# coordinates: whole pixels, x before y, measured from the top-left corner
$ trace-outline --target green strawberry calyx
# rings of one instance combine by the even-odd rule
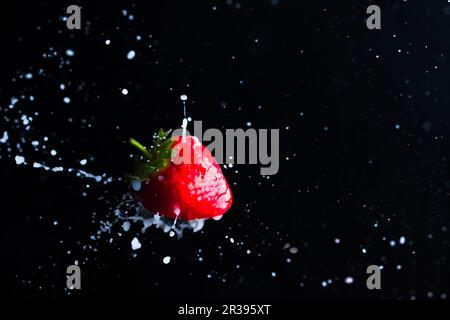
[[[147,148],[136,140],[132,138],[128,139],[130,144],[141,152],[143,156],[143,159],[137,161],[133,173],[129,175],[130,180],[147,181],[155,172],[159,172],[167,167],[170,162],[172,151],[172,146],[174,142],[169,135],[172,130],[165,131],[161,128],[156,135],[154,144],[149,150]]]

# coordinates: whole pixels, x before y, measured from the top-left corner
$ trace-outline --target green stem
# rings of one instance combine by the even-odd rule
[[[141,151],[144,156],[149,160],[153,160],[153,157],[151,153],[140,143],[136,140],[132,138],[130,138],[129,141],[129,143],[140,151]]]

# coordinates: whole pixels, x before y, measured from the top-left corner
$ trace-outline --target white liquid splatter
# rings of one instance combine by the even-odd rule
[[[165,264],[169,264],[171,260],[171,257],[169,256],[167,256],[163,258],[163,263]]]
[[[75,53],[72,49],[67,49],[65,52],[67,56],[72,57],[76,54]]]
[[[57,167],[50,167],[44,164],[39,163],[34,161],[33,165],[33,169],[34,168],[42,169],[46,171],[59,172],[70,172],[68,173],[76,172],[76,176],[78,177],[95,179],[96,182],[100,182],[106,174],[100,175],[96,175],[92,174],[80,169],[70,168],[65,169],[61,166]],[[108,182],[112,182],[112,176],[105,181]],[[16,162],[17,164],[17,159]]]
[[[183,140],[186,136],[187,124],[188,122],[186,118],[183,118],[182,124],[181,128],[182,126],[182,134]]]
[[[183,103],[183,115],[185,119],[186,117],[186,107],[187,95],[184,94],[180,96],[180,98]]]
[[[134,237],[131,243],[132,248],[133,250],[137,250],[141,248],[142,246],[138,238],[136,237]]]
[[[125,232],[128,232],[130,228],[130,223],[129,221],[125,221],[124,223],[123,221],[122,227]]]
[[[22,156],[18,156],[20,155],[16,156],[15,157],[15,161],[17,165],[20,165],[25,163],[25,158]]]
[[[130,50],[127,55],[127,59],[130,60],[134,59],[134,58],[136,54],[134,50]]]
[[[101,226],[101,230],[97,234],[104,232],[110,232],[110,228],[115,224],[120,221],[123,227],[123,221],[128,221],[131,223],[142,223],[143,225],[140,232],[145,233],[149,227],[154,227],[160,229],[171,237],[177,235],[177,238],[181,238],[184,232],[189,230],[195,233],[201,230],[204,226],[204,224],[207,219],[198,219],[187,221],[181,221],[179,220],[173,221],[158,214],[151,213],[144,208],[136,196],[132,193],[123,194],[122,200],[116,207],[113,212],[113,217],[107,217],[107,223],[108,227],[106,229],[104,222]]]
[[[141,188],[141,182],[138,180],[133,180],[132,182],[131,180],[131,185],[134,191],[139,191]]]
[[[0,140],[0,143],[5,143],[7,142],[9,138],[8,133],[7,131],[4,131],[3,136]]]

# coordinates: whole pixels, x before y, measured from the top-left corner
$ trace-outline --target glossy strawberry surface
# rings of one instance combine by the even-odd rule
[[[139,198],[144,207],[152,213],[157,213],[171,219],[189,220],[221,216],[229,209],[232,203],[232,193],[219,165],[206,147],[202,145],[196,137],[191,136],[179,137],[173,138],[171,161],[163,168],[156,170],[147,180],[142,182]]]

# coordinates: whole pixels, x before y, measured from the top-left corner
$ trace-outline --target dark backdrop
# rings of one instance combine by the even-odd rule
[[[61,18],[70,2],[16,1],[0,10],[1,57],[0,132],[9,131],[8,144],[1,144],[2,218],[1,236],[2,268],[2,294],[12,297],[133,297],[159,299],[230,298],[365,298],[402,299],[447,298],[449,283],[449,125],[449,98],[448,31],[450,24],[446,0],[429,3],[394,1],[378,2],[382,9],[382,30],[368,31],[363,20],[370,1],[230,1],[82,1],[82,31],[68,31]],[[182,115],[179,94],[188,94],[188,114],[208,128],[245,128],[248,121],[255,128],[280,128],[280,173],[268,179],[259,176],[259,166],[239,165],[224,171],[235,195],[234,206],[220,222],[207,222],[203,231],[177,240],[153,229],[142,235],[138,225],[119,237],[120,226],[97,242],[88,240],[129,187],[116,179],[129,170],[131,149],[125,144],[130,135],[150,144],[152,134],[159,128],[179,127]],[[103,185],[65,173],[54,173],[31,168],[32,161],[78,168],[80,159],[88,157],[85,171],[115,177],[112,183]],[[65,269],[77,259],[83,274],[82,291],[69,293],[65,288]],[[367,265],[382,265],[382,291],[368,291],[365,285]],[[28,131],[15,119],[38,112]],[[34,151],[30,142],[47,136],[46,150]],[[137,234],[143,247],[135,252],[131,250],[130,241]],[[24,155],[29,165],[16,165],[15,155]],[[13,96],[20,99],[15,108],[6,112]],[[125,54],[133,48],[136,58],[128,61]],[[164,256],[173,257],[168,266],[161,263]],[[288,244],[299,249],[297,254],[289,253]],[[56,158],[49,154],[50,148],[59,151]],[[43,53],[57,53],[57,57],[43,57]],[[75,52],[72,58],[65,54],[67,48]],[[33,74],[32,80],[23,76],[29,71]],[[121,88],[128,88],[128,95],[121,94]],[[67,95],[71,100],[68,105],[62,101]],[[344,283],[347,277],[354,279],[352,284]]]

